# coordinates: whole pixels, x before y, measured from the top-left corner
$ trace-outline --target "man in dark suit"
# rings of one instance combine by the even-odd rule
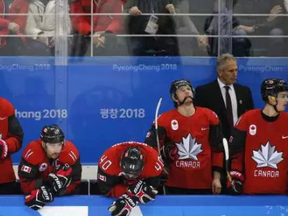
[[[210,109],[214,111],[218,116],[221,122],[222,126],[222,132],[224,137],[229,140],[233,127],[236,123],[241,115],[247,111],[254,108],[254,105],[251,92],[249,88],[236,83],[238,71],[237,60],[233,55],[229,54],[222,54],[217,60],[217,70],[218,76],[216,80],[212,82],[202,86],[197,86],[194,101],[195,106],[205,107]],[[221,177],[222,193],[228,193],[226,187],[226,172],[224,169],[221,173]]]
[[[240,85],[235,83],[237,79],[238,68],[237,63],[237,59],[233,55],[227,54],[222,54],[217,60],[217,70],[218,76],[216,80],[203,86],[197,86],[196,91],[194,102],[196,106],[205,107],[210,109],[214,111],[218,116],[222,124],[222,131],[225,138],[229,139],[233,127],[236,123],[239,117],[245,112],[249,110],[254,108],[251,91],[248,87]]]

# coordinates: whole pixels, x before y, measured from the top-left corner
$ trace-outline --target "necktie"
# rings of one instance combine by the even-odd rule
[[[232,130],[234,125],[233,122],[233,116],[232,107],[231,98],[229,92],[230,88],[229,86],[225,86],[226,92],[226,104],[227,116],[230,126],[231,132]]]

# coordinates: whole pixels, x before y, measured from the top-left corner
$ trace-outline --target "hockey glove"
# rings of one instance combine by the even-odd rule
[[[56,174],[62,183],[64,188],[68,187],[70,184],[72,180],[72,168],[68,165],[63,166],[61,169],[58,170]]]
[[[0,139],[0,159],[5,159],[7,157],[8,153],[8,146],[7,144],[4,140]]]
[[[237,195],[242,194],[243,185],[244,177],[241,172],[235,171],[230,171],[231,181],[230,181],[228,176],[227,181],[227,187],[228,191],[230,194]]]
[[[63,166],[62,168],[58,170],[56,174],[54,173],[50,173],[48,177],[50,186],[54,195],[58,196],[62,196],[66,194],[66,186],[67,188],[70,184],[72,180],[71,176],[72,170],[72,168],[68,166]]]
[[[112,216],[129,216],[133,208],[137,206],[138,201],[136,200],[139,198],[133,197],[128,196],[130,195],[124,194],[119,198],[119,199],[115,201],[110,205],[108,209],[111,213]]]
[[[54,200],[54,196],[53,195],[48,188],[44,186],[39,187],[41,188],[32,191],[31,194],[25,197],[25,205],[26,205],[30,208],[35,209],[33,210],[38,210],[42,208],[47,204],[45,203],[51,202]]]
[[[51,190],[54,195],[58,196],[58,194],[63,188],[64,190],[63,184],[58,176],[54,173],[50,173],[48,176],[48,180]]]
[[[178,159],[179,157],[178,150],[177,146],[173,143],[166,143],[161,149],[161,155],[163,158],[173,162],[174,161]]]
[[[140,180],[137,183],[130,186],[129,185],[128,192],[130,193],[138,198],[140,203],[145,204],[151,201],[155,200],[155,197],[158,192],[158,191],[153,188],[152,186],[148,185],[144,182]]]

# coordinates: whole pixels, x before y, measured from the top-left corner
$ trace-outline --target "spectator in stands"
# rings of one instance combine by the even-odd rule
[[[157,193],[158,193],[157,189],[160,183],[160,178],[163,168],[163,163],[157,152],[152,148],[146,144],[133,141],[119,143],[114,145],[103,153],[98,163],[98,183],[100,191],[103,194],[110,197],[114,197],[118,198],[109,208],[109,210],[113,216],[119,215],[120,216],[128,216],[133,208],[139,203],[144,204],[154,200]]]
[[[184,16],[178,16],[174,17],[174,19],[176,23],[176,27],[177,35],[182,35],[178,39],[179,52],[181,56],[186,55],[190,56],[195,55],[199,56],[200,55],[206,55],[208,46],[208,39],[207,35],[201,35],[190,17],[186,15],[182,15]],[[188,14],[190,9],[189,10],[190,5],[188,0],[178,0],[177,4],[175,9],[177,14],[182,14],[180,13]],[[197,37],[192,37],[189,35],[197,35]],[[187,35],[187,37],[183,37],[183,35]]]
[[[179,55],[178,45],[176,36],[176,28],[173,14],[176,12],[175,5],[173,0],[149,0],[145,1],[141,0],[128,0],[125,6],[125,13],[129,13],[130,15],[126,17],[125,25],[126,25],[128,34],[134,35],[128,39],[128,44],[130,49],[131,54],[136,56],[151,55]],[[167,16],[158,16],[153,14],[155,13],[160,13],[167,14]],[[162,35],[169,35],[169,36],[165,37],[158,37],[157,34]],[[149,13],[149,15],[142,15],[142,13]],[[171,37],[171,35],[175,35],[175,37]],[[145,35],[144,37],[139,36],[141,35]]]
[[[219,1],[215,1],[214,6],[213,13],[218,14],[223,14],[219,19],[219,16],[211,16],[206,19],[204,27],[206,34],[216,36],[214,35],[218,35],[218,37],[209,37],[209,44],[208,51],[209,55],[214,56],[218,56],[218,48],[221,55],[228,52],[232,52],[234,56],[241,57],[246,56],[250,56],[250,52],[251,44],[250,40],[244,35],[242,29],[249,30],[249,27],[244,26],[239,24],[239,23],[235,16],[233,16],[233,9],[238,0],[234,0],[232,5],[230,4],[232,1],[223,0],[225,1],[220,1],[220,7],[218,6]],[[219,27],[219,20],[220,22],[220,30]],[[238,37],[242,35],[244,37]],[[220,40],[220,45],[218,44]],[[234,38],[231,36],[235,36]]]
[[[27,35],[32,37],[28,39],[29,51],[29,55],[54,55],[54,51],[56,39],[56,14],[55,16],[56,10],[56,0],[34,0],[30,2],[29,9],[25,31]],[[67,16],[62,21],[58,30],[59,36],[66,36],[70,34],[72,29],[70,19],[67,11],[63,13]]]
[[[286,13],[288,13],[288,0],[284,0],[284,6],[286,10]]]
[[[287,26],[287,18],[279,16],[284,13],[284,5],[283,0],[265,1],[267,0],[239,0],[235,6],[234,13],[239,14],[249,14],[249,16],[236,16],[239,23],[238,29],[243,36],[248,35],[253,35],[270,36],[270,38],[260,38],[250,39],[254,41],[252,44],[255,55],[257,55],[257,50],[259,55],[278,56],[282,56],[284,53],[284,39],[280,37],[272,37],[275,36],[281,36],[285,33]],[[270,14],[268,17],[264,16],[251,16],[251,14]]]
[[[263,109],[257,109],[251,110],[241,116],[235,127],[231,139],[230,137],[231,170],[230,174],[232,178],[232,183],[228,182],[231,193],[241,194],[241,193],[253,195],[256,194],[276,194],[287,195],[288,189],[288,163],[287,159],[288,149],[287,141],[288,135],[287,120],[288,122],[288,115],[285,111],[288,101],[288,85],[283,79],[275,78],[268,78],[263,81],[261,85],[261,94],[265,105]]]
[[[90,55],[91,53],[89,41],[91,35],[92,39],[93,47],[93,55],[115,55],[119,52],[121,55],[121,40],[116,38],[116,34],[123,33],[124,28],[123,19],[123,15],[118,15],[123,12],[123,7],[127,0],[100,0],[97,5],[96,1],[85,0],[69,0],[70,4],[70,12],[75,14],[80,13],[82,15],[71,15],[72,24],[76,32],[74,38],[73,46],[72,55]],[[93,15],[91,18],[91,12],[96,13],[106,13],[105,15]],[[117,15],[113,15],[113,13],[117,13]],[[108,16],[107,13],[112,13]]]
[[[27,14],[28,12],[29,2],[25,0],[0,0],[0,14],[2,14],[0,20],[0,55],[19,55],[22,48],[23,50],[23,43],[26,40],[21,36],[25,29],[25,25],[27,17],[26,15],[17,16],[13,15],[7,15],[10,13],[16,13]],[[10,35],[18,35],[20,38],[10,37],[4,37]]]
[[[157,134],[154,123],[148,132],[145,141],[149,145],[157,149],[160,148],[161,154],[168,171],[168,180],[165,185],[166,193],[171,194],[220,194],[222,187],[220,180],[221,177],[220,172],[223,166],[223,155],[219,147],[222,146],[222,135],[220,121],[217,115],[207,108],[195,107],[193,103],[194,91],[190,81],[183,79],[172,81],[170,89],[170,95],[176,109],[163,113],[158,118],[158,127],[159,147],[157,143]]]
[[[0,194],[13,194],[13,191],[15,191],[15,180],[16,180],[15,176],[12,162],[11,155],[17,152],[21,148],[23,140],[23,132],[22,128],[20,124],[15,116],[15,111],[13,106],[10,102],[3,98],[0,98],[0,168],[1,172],[0,179]]]
[[[49,126],[44,126],[41,132],[40,139],[30,142],[25,149],[22,155],[22,158],[18,168],[18,173],[22,191],[27,195],[25,198],[25,204],[32,209],[37,210],[54,200],[54,196],[63,196],[69,194],[74,194],[76,193],[81,180],[81,176],[82,170],[79,153],[77,149],[73,143],[65,139],[64,134],[60,127],[56,125]]]

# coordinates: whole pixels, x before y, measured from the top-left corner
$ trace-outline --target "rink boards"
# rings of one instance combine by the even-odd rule
[[[142,205],[135,209],[130,216],[244,216],[262,216],[266,215],[271,216],[284,216],[288,215],[288,197],[284,196],[158,196],[156,200],[144,206]],[[0,216],[36,216],[40,215],[45,216],[109,216],[110,214],[107,209],[113,200],[111,199],[99,196],[76,196],[56,198],[54,202],[49,204],[39,211],[38,212],[30,209],[24,205],[24,196],[0,196]]]

